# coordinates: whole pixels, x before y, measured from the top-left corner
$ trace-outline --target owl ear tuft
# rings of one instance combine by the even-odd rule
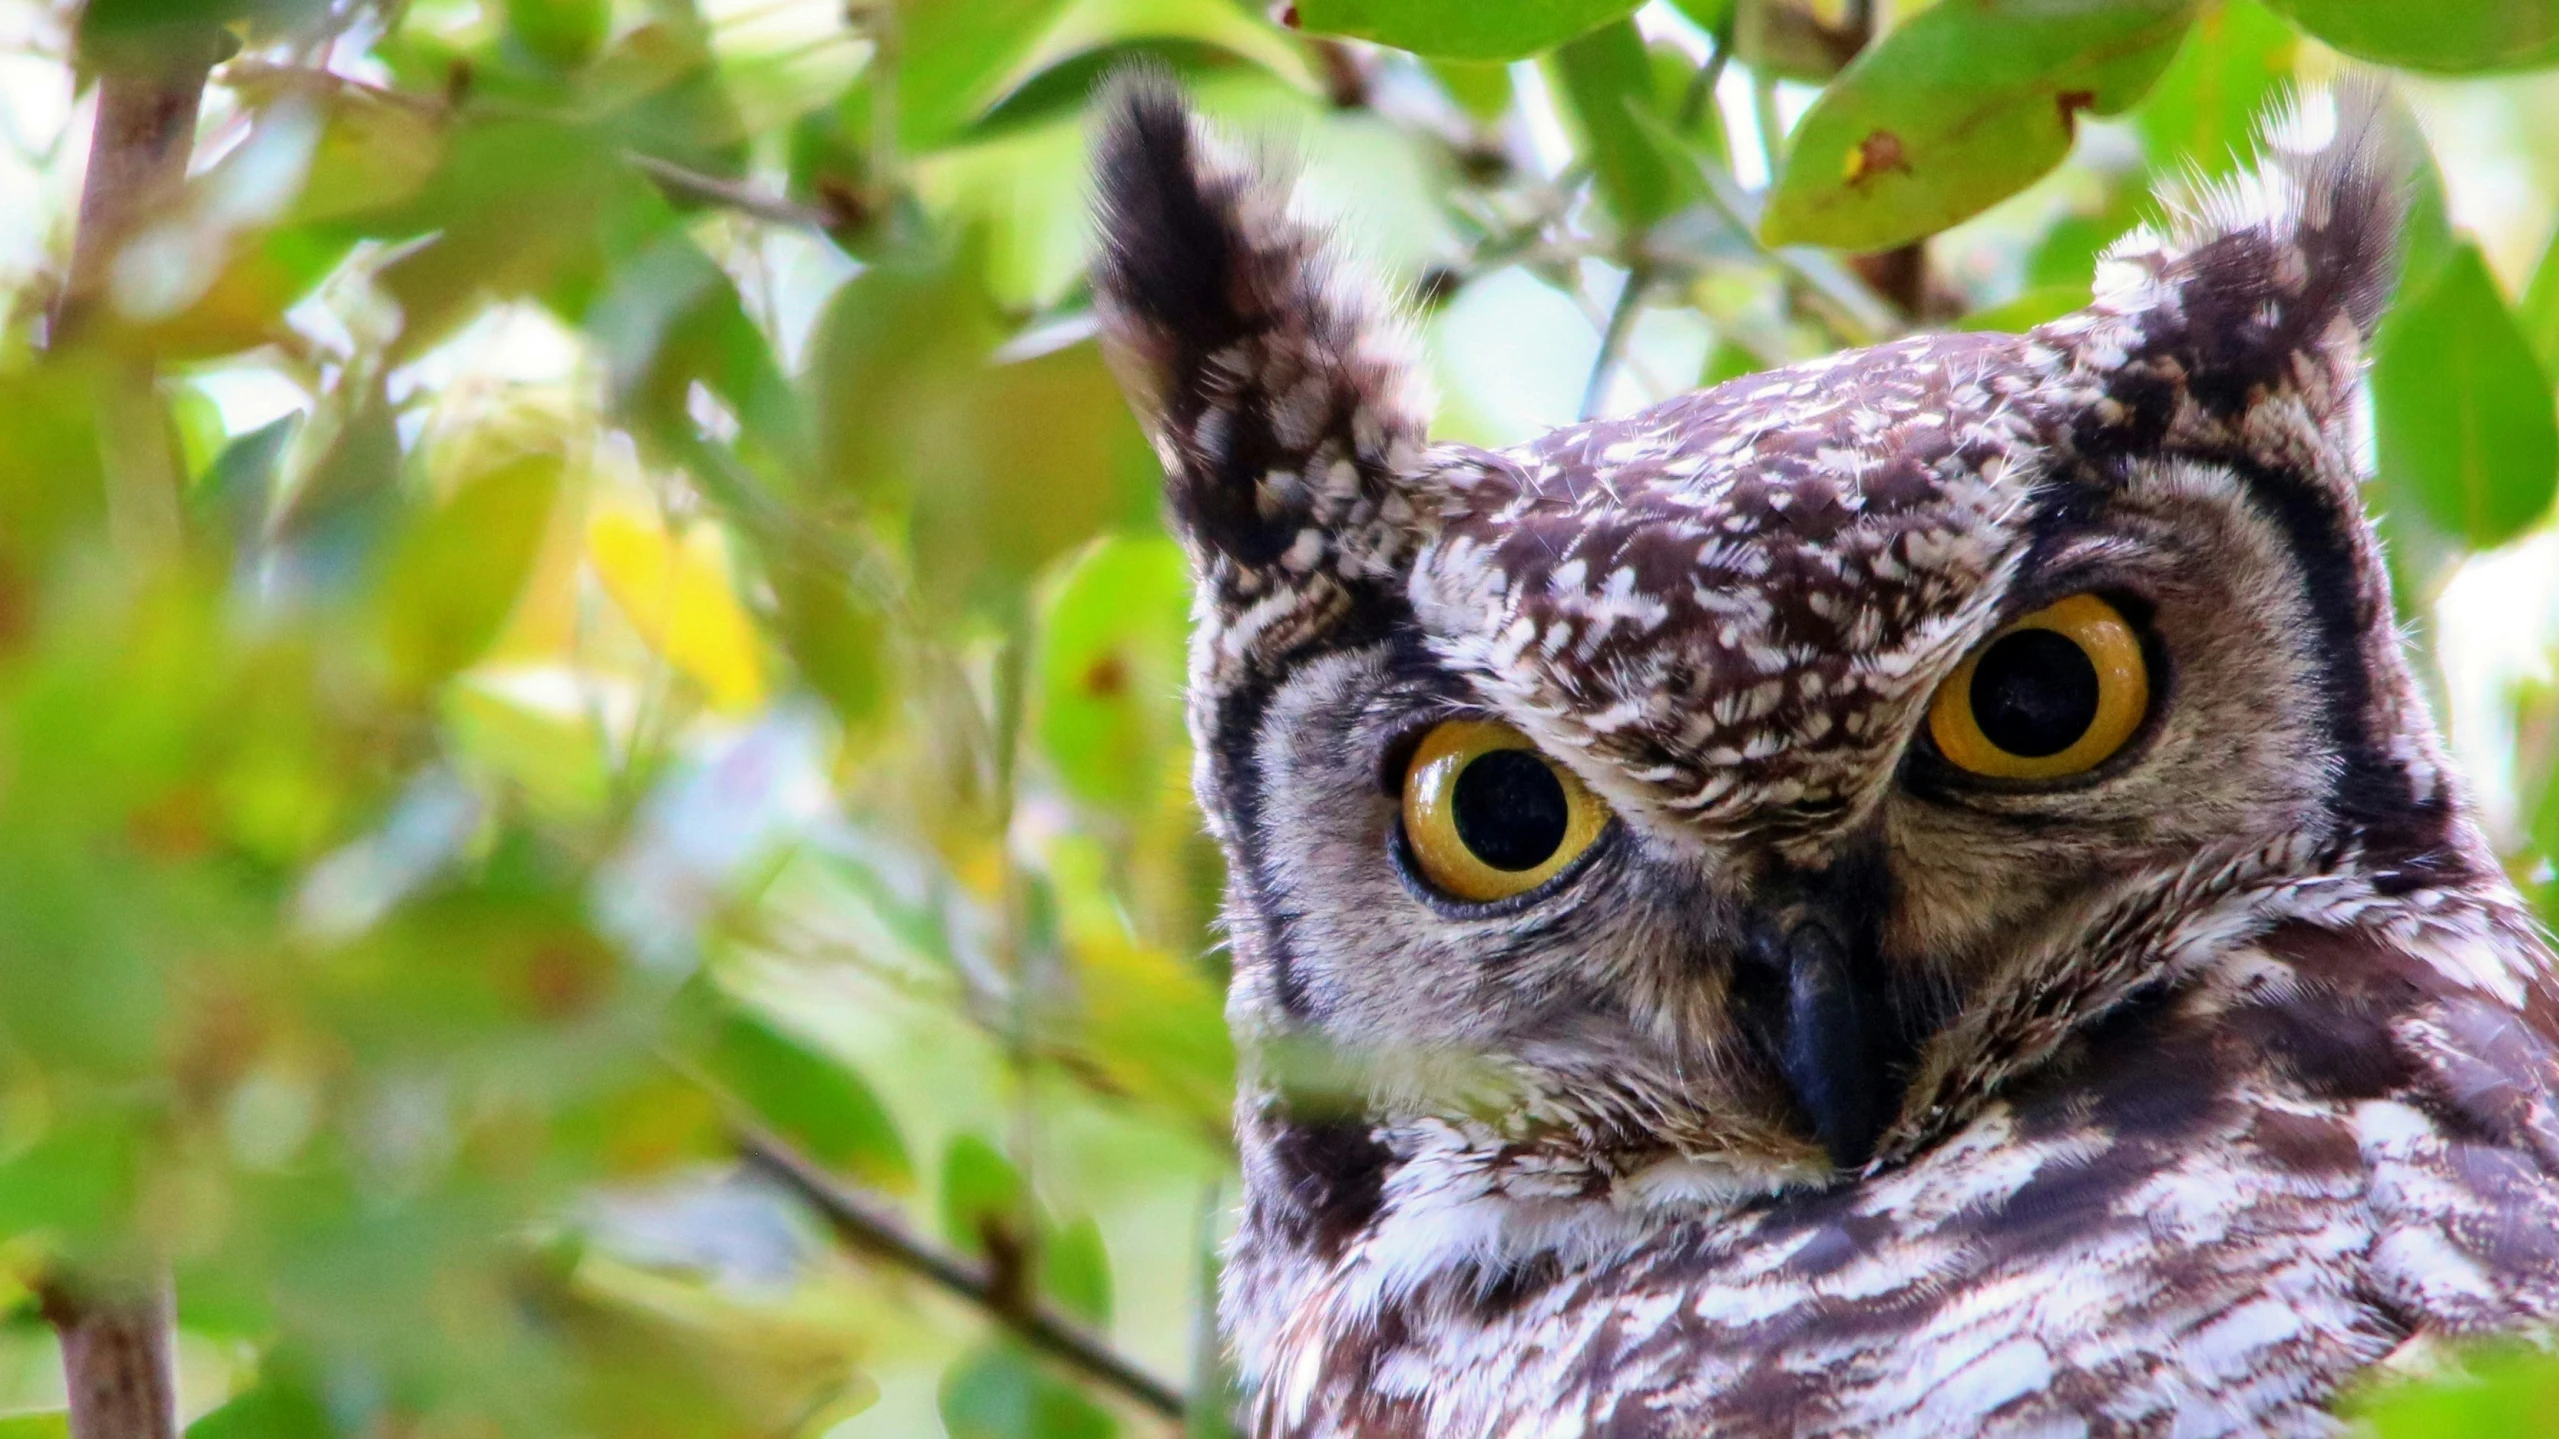
[[[1230,154],[1192,117],[1177,88],[1161,71],[1139,68],[1116,77],[1105,94],[1095,165],[1102,246],[1092,272],[1106,347],[1163,460],[1172,512],[1198,552],[1251,570],[1336,568],[1351,575],[1393,564],[1403,545],[1377,524],[1381,511],[1404,515],[1408,507],[1386,503],[1392,475],[1416,461],[1429,410],[1390,308],[1339,263],[1318,231],[1288,213],[1288,189]]]
[[[2135,348],[2177,359],[2195,396],[2215,410],[2234,410],[2264,388],[2308,388],[2322,410],[2341,407],[2346,385],[2393,290],[2413,165],[2412,124],[2380,82],[2357,75],[2329,89],[2299,91],[2261,126],[2256,169],[2228,179],[2169,187],[2160,197],[2169,217],[2163,230],[2140,230],[2110,250],[2099,273],[2099,308],[2140,319],[2144,342]]]

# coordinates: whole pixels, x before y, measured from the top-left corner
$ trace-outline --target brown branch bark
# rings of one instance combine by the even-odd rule
[[[1082,1326],[1040,1305],[1027,1286],[990,1271],[988,1267],[942,1250],[910,1232],[892,1212],[846,1186],[774,1136],[740,1126],[735,1144],[747,1166],[795,1194],[823,1219],[841,1242],[875,1259],[915,1275],[980,1310],[1032,1347],[1087,1379],[1176,1424],[1186,1416],[1187,1402],[1181,1390],[1141,1369]]]
[[[1848,266],[1874,291],[1915,322],[1931,316],[1930,280],[1925,242],[1914,242],[1888,250],[1851,255],[1847,259]]]
[[[144,1288],[91,1291],[67,1282],[46,1284],[39,1294],[42,1312],[59,1336],[65,1372],[71,1439],[177,1439],[176,1394],[173,1359],[174,1309],[172,1292],[164,1281]]]
[[[208,72],[223,49],[223,32],[211,27],[182,25],[144,37],[125,37],[112,54],[90,57],[98,73],[95,120],[69,265],[48,318],[46,344],[57,348],[81,325],[105,291],[118,254],[153,217],[168,210],[182,193]],[[138,1284],[96,1283],[69,1275],[46,1283],[39,1295],[42,1312],[60,1339],[72,1439],[177,1439],[174,1354],[174,1291],[165,1277]],[[149,358],[130,359],[109,396],[109,523],[128,558],[147,560],[175,544],[174,474]]]
[[[48,343],[58,346],[105,289],[115,258],[149,218],[171,206],[183,187],[207,76],[221,49],[221,31],[191,28],[155,38],[150,45],[126,47],[99,71],[93,131],[70,264],[57,297],[48,329]]]

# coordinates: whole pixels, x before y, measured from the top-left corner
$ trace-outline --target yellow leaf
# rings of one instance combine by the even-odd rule
[[[711,525],[695,525],[676,536],[657,517],[634,506],[600,507],[586,529],[588,554],[606,590],[650,648],[701,685],[715,708],[733,713],[755,707],[766,693],[762,659],[753,625],[737,599],[721,534]]]

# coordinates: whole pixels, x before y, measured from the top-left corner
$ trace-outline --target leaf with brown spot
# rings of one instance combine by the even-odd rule
[[[1988,0],[1932,7],[1896,28],[1858,57],[1802,118],[1761,226],[1770,243],[1812,243],[1864,252],[1906,244],[1968,218],[2031,183],[2067,155],[2080,113],[2116,114],[2138,101],[2173,59],[2196,8],[2187,0],[2129,0],[2105,4]]]
[[[1861,140],[1849,156],[1846,177],[1850,185],[1857,186],[1870,182],[1875,176],[1897,171],[1906,173],[1909,169],[1899,137],[1889,130],[1877,129]]]

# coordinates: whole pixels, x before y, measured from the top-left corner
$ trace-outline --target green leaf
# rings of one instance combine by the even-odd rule
[[[1296,8],[1300,24],[1310,32],[1364,39],[1434,57],[1485,60],[1517,60],[1557,46],[1639,8],[1632,0],[1511,0],[1490,4],[1475,0],[1303,0]]]
[[[843,562],[805,531],[796,531],[766,556],[767,577],[774,594],[778,635],[802,678],[849,728],[862,729],[880,722],[892,697],[887,616],[876,599],[857,590]]]
[[[1141,61],[1160,67],[1188,83],[1253,65],[1252,59],[1212,41],[1179,36],[1143,36],[1094,46],[1060,57],[1002,94],[968,129],[967,137],[972,143],[1074,114],[1087,104],[1104,77]]]
[[[288,483],[289,499],[269,524],[270,537],[286,550],[297,577],[325,591],[352,588],[396,531],[411,502],[400,478],[406,465],[394,410],[378,382],[364,393],[337,397],[349,412],[303,428],[287,456],[315,451],[317,456],[297,483]]]
[[[918,435],[960,435],[971,425],[964,389],[999,341],[998,318],[981,282],[982,247],[968,244],[951,252],[901,255],[871,266],[841,286],[831,299],[809,345],[809,411],[815,416],[820,472],[825,483],[870,504],[899,505],[913,494],[912,453]]]
[[[1040,569],[1108,526],[1149,524],[1160,502],[1160,471],[1095,343],[1082,343],[988,366],[950,386],[919,414],[907,416],[906,470],[914,483],[912,538],[919,589],[943,607],[1010,602]],[[938,407],[947,417],[938,424],[915,423]]]
[[[1069,1313],[1096,1327],[1108,1324],[1111,1311],[1111,1272],[1106,1245],[1099,1224],[1089,1216],[1053,1228],[1044,1236],[1039,1252],[1040,1287]]]
[[[99,70],[147,70],[166,65],[171,57],[193,55],[207,62],[230,57],[239,45],[224,27],[246,21],[262,41],[312,19],[326,9],[325,0],[92,0],[79,15],[76,51],[84,68]]]
[[[47,1411],[39,1413],[24,1413],[0,1416],[0,1439],[70,1439],[71,1432],[66,1411]],[[188,1433],[193,1436],[196,1431],[192,1426]]]
[[[1441,58],[1426,62],[1429,70],[1454,101],[1477,121],[1489,124],[1497,121],[1510,107],[1513,97],[1512,80],[1507,66],[1496,62],[1467,61]]]
[[[2400,293],[2406,297],[2422,290],[2454,252],[2458,245],[2450,217],[2443,175],[2432,154],[2409,123],[2409,152],[2419,157],[2405,187],[2407,213],[2402,223]],[[2407,121],[2404,114],[2393,117],[2395,121]]]
[[[696,424],[689,411],[691,387],[698,382],[727,405],[739,421],[741,434],[797,471],[808,464],[813,446],[801,401],[727,275],[684,231],[668,230],[613,267],[610,279],[583,321],[608,356],[616,404],[654,434],[691,433]]]
[[[2393,501],[2410,499],[2434,528],[2474,548],[2492,547],[2514,537],[2548,511],[2559,476],[2559,421],[2549,384],[2475,244],[2459,242],[2421,290],[2405,298],[2386,319],[2376,341],[2371,383],[2381,476]]]
[[[292,71],[253,71],[229,82],[243,104],[265,108],[282,107],[287,115],[318,102],[322,126],[306,174],[287,214],[295,228],[382,211],[409,199],[433,177],[444,151],[444,128],[433,114],[394,101],[372,90],[352,86],[314,94],[312,87],[295,83]],[[348,237],[332,234],[331,252],[342,248]],[[317,240],[317,231],[302,231]]]
[[[1886,249],[1942,230],[2027,186],[2068,154],[2080,112],[2113,115],[2136,103],[2173,59],[2192,12],[2185,0],[2068,1],[1991,0],[1928,8],[1860,55],[1802,119],[1761,227],[1769,243],[1810,242],[1857,250]]]
[[[1711,388],[1737,378],[1758,372],[1765,367],[1764,363],[1746,348],[1730,339],[1719,337],[1710,350],[1700,372],[1699,387]]]
[[[186,496],[191,519],[200,532],[220,539],[224,549],[236,558],[251,554],[260,541],[273,495],[276,470],[288,444],[302,422],[299,414],[290,414],[234,439],[224,446]]]
[[[2174,61],[2132,113],[2150,163],[2157,170],[2189,164],[2208,177],[2230,173],[2251,155],[2257,119],[2275,103],[2292,71],[2299,44],[2296,32],[2279,16],[2252,0],[2228,0],[2201,13]]]
[[[1672,5],[1698,27],[1710,34],[1719,34],[1724,26],[1733,18],[1736,0],[1672,0]]]
[[[2348,54],[2389,65],[2450,74],[2540,66],[2559,61],[2559,3],[2547,0],[2302,0],[2272,0],[2308,33]]]
[[[1967,330],[2015,333],[2021,332],[2086,306],[2091,298],[2086,284],[2065,283],[2031,287],[2007,302],[1975,311],[1964,316],[1956,328]]]
[[[508,34],[525,52],[559,70],[574,70],[595,58],[611,28],[611,0],[506,0],[505,13]]]
[[[956,1247],[976,1256],[987,1256],[995,1245],[1024,1243],[1020,1230],[1031,1207],[1027,1186],[1015,1166],[994,1146],[974,1135],[962,1134],[954,1138],[945,1153],[940,1186],[940,1218],[945,1237]]]
[[[2519,309],[2519,316],[2527,338],[2547,375],[2559,378],[2559,235],[2554,235],[2552,242],[2546,247],[2528,282]]]
[[[901,1187],[911,1181],[911,1164],[890,1116],[867,1084],[842,1061],[744,1005],[703,985],[689,992],[699,1011],[692,1021],[701,1026],[700,1060],[709,1076],[760,1119],[818,1163],[848,1172],[870,1183]]]
[[[1666,161],[1634,117],[1634,107],[1658,114],[1651,59],[1632,21],[1620,20],[1604,25],[1558,48],[1549,59],[1566,109],[1576,123],[1600,189],[1621,225],[1630,230],[1642,230],[1671,212],[1682,197],[1681,176]]]
[[[1169,757],[1180,747],[1189,583],[1186,562],[1172,540],[1156,537],[1107,539],[1080,556],[1060,579],[1044,618],[1036,734],[1042,750],[1078,799],[1124,811],[1138,808],[1163,793]]]
[[[1076,1386],[1047,1372],[1010,1341],[1000,1341],[953,1366],[943,1378],[939,1398],[940,1413],[949,1439],[1108,1439],[1117,1432],[1114,1421]]]
[[[909,152],[931,149],[949,139],[997,98],[1011,69],[1028,54],[1063,7],[1066,0],[899,0],[896,5],[897,61],[897,136]]]
[[[264,1380],[199,1418],[185,1429],[186,1439],[332,1439],[336,1431],[319,1402],[303,1387]]]
[[[674,212],[623,158],[628,136],[513,116],[455,127],[431,176],[399,203],[341,220],[357,232],[392,240],[433,237],[402,252],[380,270],[380,284],[400,308],[404,325],[394,354],[404,358],[431,346],[492,298],[536,297],[564,316],[582,315],[592,303],[612,255],[637,252],[651,236],[677,223]]]
[[[523,676],[473,672],[444,687],[437,712],[456,750],[478,770],[506,780],[539,814],[571,823],[589,823],[603,814],[612,793],[611,756],[606,738],[592,713]]]
[[[2069,285],[2077,289],[2082,304],[2089,298],[2099,255],[2141,223],[2148,194],[2138,183],[2110,183],[2092,207],[2076,209],[2057,218],[2027,256],[2025,282],[2028,288]]]
[[[564,462],[554,454],[535,454],[516,458],[463,480],[449,499],[404,530],[389,558],[377,603],[386,649],[402,681],[422,690],[477,660],[497,638],[533,566],[560,486]]]
[[[2519,1344],[2478,1348],[2460,1356],[2456,1370],[2424,1379],[2368,1388],[2341,1406],[2356,1423],[2356,1432],[2368,1432],[2380,1439],[2528,1439],[2548,1432],[2550,1416],[2559,1413],[2559,1358]]]

